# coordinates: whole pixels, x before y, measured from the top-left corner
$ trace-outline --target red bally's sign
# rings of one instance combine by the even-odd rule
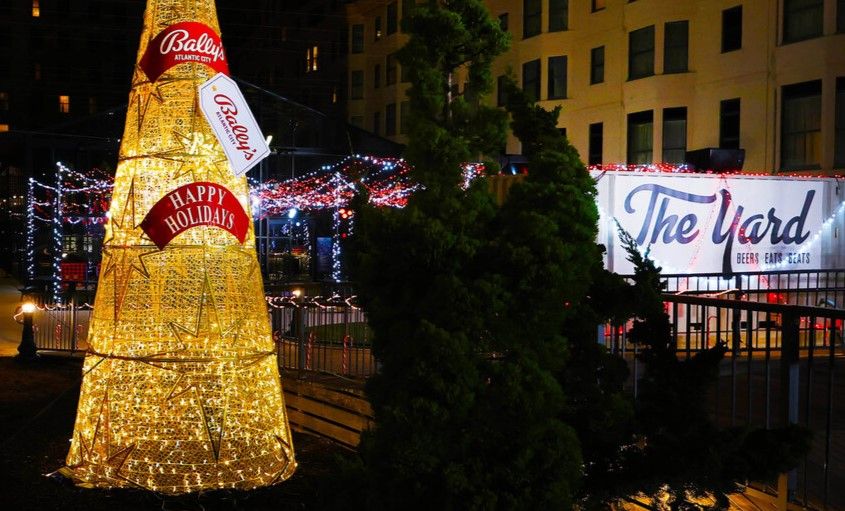
[[[223,186],[210,182],[196,182],[184,185],[170,192],[153,206],[140,225],[143,230],[160,249],[164,249],[176,236],[193,227],[204,225],[222,228],[235,236],[240,243],[244,242],[248,232],[250,219],[235,196]]]
[[[218,34],[211,28],[204,24],[196,22],[182,22],[168,27],[158,34],[149,44],[139,64],[141,68],[150,80],[154,82],[165,72],[178,64],[194,62],[203,64],[220,73],[229,74],[229,69],[222,43]]]

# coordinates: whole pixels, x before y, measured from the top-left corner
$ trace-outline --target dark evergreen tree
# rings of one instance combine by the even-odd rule
[[[708,410],[708,398],[718,377],[719,365],[728,350],[724,341],[687,359],[679,356],[661,294],[666,287],[653,261],[640,253],[633,239],[624,231],[620,233],[635,269],[633,303],[635,318],[629,339],[642,347],[640,357],[645,367],[637,402],[636,423],[637,443],[625,450],[620,462],[621,469],[615,476],[619,498],[639,492],[654,496],[666,495],[665,506],[671,509],[697,509],[690,498],[710,496],[717,498],[714,507],[727,508],[727,494],[738,491],[749,481],[769,480],[797,465],[810,446],[810,431],[796,426],[769,430],[744,427],[719,428]]]
[[[412,37],[398,56],[410,79],[411,120],[407,155],[423,188],[403,210],[377,211],[360,204],[353,273],[374,334],[373,348],[382,368],[366,387],[376,415],[376,429],[363,440],[361,451],[371,486],[370,506],[394,509],[565,509],[572,506],[583,467],[576,431],[566,424],[567,404],[559,379],[569,356],[563,330],[567,318],[574,317],[589,288],[588,274],[602,264],[594,243],[596,215],[592,183],[571,147],[563,145],[535,155],[539,170],[513,192],[505,207],[497,209],[482,179],[463,191],[460,164],[492,154],[505,143],[506,113],[481,102],[491,88],[489,63],[506,48],[507,39],[478,0],[459,0],[418,7],[405,27]],[[459,96],[453,86],[459,77],[466,77]]]
[[[397,57],[411,81],[408,160],[414,167],[413,176],[423,187],[402,210],[375,210],[360,203],[352,273],[374,334],[373,351],[380,364],[380,372],[368,381],[367,390],[376,418],[376,429],[363,439],[361,451],[371,489],[370,507],[392,509],[454,509],[495,507],[498,489],[490,485],[488,470],[502,460],[486,458],[478,446],[487,425],[478,404],[487,384],[479,337],[485,326],[481,311],[488,308],[489,287],[482,279],[478,253],[487,242],[495,207],[482,182],[463,190],[461,165],[504,145],[505,113],[480,103],[480,98],[490,90],[489,62],[507,48],[508,40],[479,0],[459,0],[418,6],[403,24],[411,39]],[[463,93],[456,96],[454,87],[460,73],[466,76]]]
[[[629,374],[624,360],[611,354],[598,341],[597,326],[610,321],[620,323],[630,315],[630,305],[624,297],[631,294],[630,287],[618,276],[603,269],[602,246],[596,244],[598,215],[595,200],[595,184],[575,150],[557,128],[560,107],[547,111],[535,104],[511,79],[506,86],[512,130],[522,143],[522,149],[529,162],[529,174],[522,184],[513,188],[502,210],[503,223],[500,254],[512,260],[503,263],[522,269],[511,273],[507,288],[519,289],[519,295],[531,296],[529,300],[517,300],[517,308],[523,315],[516,324],[532,325],[533,341],[544,343],[558,337],[566,341],[552,344],[567,346],[567,358],[557,357],[554,365],[546,363],[566,395],[565,407],[558,410],[558,418],[576,430],[583,455],[583,481],[579,492],[582,506],[599,502],[608,494],[607,474],[612,473],[618,460],[619,447],[631,439],[633,409],[630,397],[622,387]]]

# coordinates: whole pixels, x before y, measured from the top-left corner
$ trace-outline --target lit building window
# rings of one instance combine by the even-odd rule
[[[40,0],[33,0],[32,3],[32,17],[40,17]]]
[[[70,100],[69,96],[65,95],[59,95],[59,109],[60,113],[69,113],[70,107]]]
[[[377,41],[381,39],[382,33],[382,28],[381,17],[377,15],[374,21],[374,40]]]
[[[0,132],[7,132],[10,130],[10,126],[7,124],[0,124]]]
[[[318,59],[319,53],[318,46],[314,46],[307,49],[306,56],[306,72],[317,71],[318,69]]]

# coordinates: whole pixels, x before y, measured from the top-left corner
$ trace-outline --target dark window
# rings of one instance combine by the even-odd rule
[[[8,111],[10,107],[9,94],[8,92],[0,92],[0,111]]]
[[[631,80],[654,75],[654,25],[633,31],[629,35],[629,79]]]
[[[502,31],[508,31],[509,23],[509,17],[508,13],[504,13],[500,15],[499,14],[498,20],[499,18],[499,24]]]
[[[502,76],[497,77],[497,106],[501,107],[506,106],[507,102],[507,95],[505,89],[506,76],[502,75]]]
[[[628,114],[627,155],[627,162],[630,164],[648,164],[652,163],[653,151],[653,111],[646,111]]]
[[[362,53],[364,50],[364,24],[353,24],[351,30],[351,53]]]
[[[845,0],[837,0],[836,10],[837,12],[837,32],[841,33],[845,33]]]
[[[402,0],[402,11],[401,15],[403,20],[411,16],[416,6],[416,0]]]
[[[594,12],[605,9],[606,5],[606,0],[592,0],[592,12]]]
[[[604,82],[604,67],[605,55],[604,46],[591,49],[591,61],[590,84],[596,84]]]
[[[547,99],[561,99],[567,97],[567,56],[557,56],[548,58],[548,94]]]
[[[350,99],[363,99],[363,71],[357,70],[359,71],[352,71],[350,79]]]
[[[565,127],[560,127],[562,128],[558,128],[559,133],[561,137],[566,138],[567,138],[567,128]]]
[[[398,11],[396,2],[393,2],[387,5],[386,16],[386,34],[391,35],[397,31],[397,27]]]
[[[742,6],[740,5],[722,11],[722,46],[721,50],[723,53],[741,49],[742,45]]]
[[[568,22],[569,0],[549,0],[549,32],[560,31],[568,30]]]
[[[350,119],[350,124],[351,124],[358,127],[363,127],[363,117],[361,116],[351,116]]]
[[[688,69],[688,21],[679,21],[677,22],[670,22],[665,24],[664,55],[664,73],[675,73],[686,72]]]
[[[395,54],[391,53],[386,56],[386,74],[385,81],[386,85],[391,85],[396,83],[397,73],[397,63]]]
[[[840,169],[845,168],[845,77],[839,77],[836,81],[835,114],[834,162],[834,166]]]
[[[719,147],[726,149],[740,149],[740,98],[727,99],[720,102],[720,120]]]
[[[377,41],[381,39],[382,33],[381,18],[380,16],[376,16],[374,22],[374,40]]]
[[[536,101],[540,101],[540,73],[541,63],[540,58],[526,63],[522,67],[522,87],[530,100]]]
[[[823,31],[823,20],[824,0],[784,0],[783,6],[783,41],[786,43],[798,41],[821,36]]]
[[[783,87],[781,139],[781,168],[786,169],[801,169],[818,168],[821,161],[821,81],[811,81]]]
[[[399,129],[401,134],[408,134],[408,119],[410,111],[410,106],[408,101],[404,101],[400,103],[400,125]]]
[[[663,152],[662,161],[665,163],[683,163],[685,160],[687,140],[686,132],[687,130],[687,109],[684,107],[668,108],[663,110]]]
[[[380,134],[381,130],[381,124],[380,126],[381,117],[380,112],[374,112],[373,117],[373,133],[378,134]]]
[[[379,88],[381,83],[381,69],[380,64],[376,64],[374,67],[373,76],[373,87],[375,88]]]
[[[400,80],[403,84],[404,83],[410,82],[410,78],[408,72],[408,67],[403,65],[400,65]]]
[[[595,123],[589,125],[589,137],[588,160],[588,165],[601,165],[603,161],[603,123]]]
[[[541,8],[542,4],[541,0],[523,0],[523,38],[528,38],[539,34],[541,30]]]
[[[394,136],[396,133],[396,103],[391,103],[386,105],[385,116],[385,136]]]

